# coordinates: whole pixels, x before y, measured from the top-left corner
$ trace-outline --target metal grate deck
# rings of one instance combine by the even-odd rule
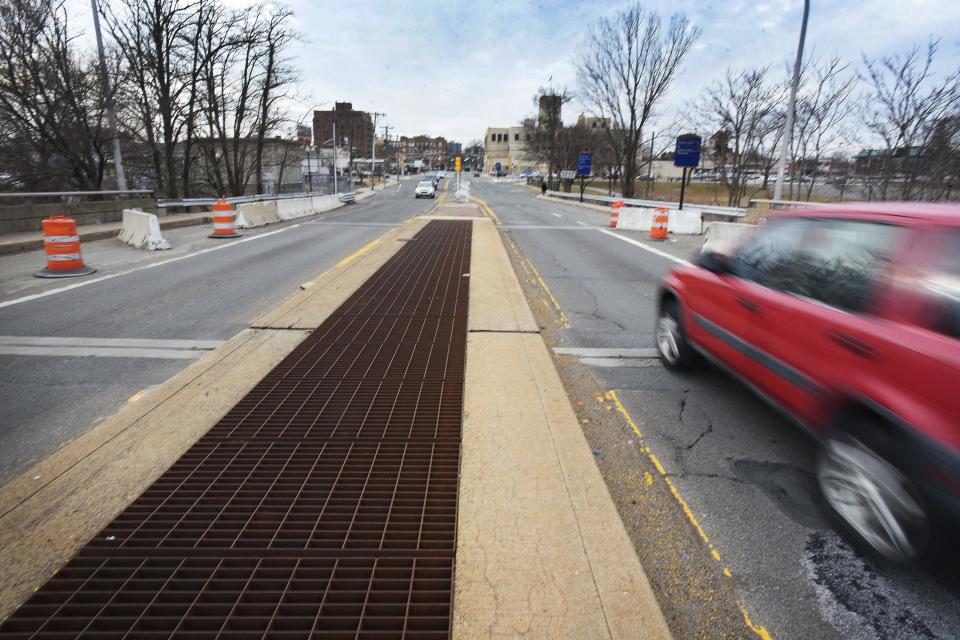
[[[449,637],[451,629],[457,504],[469,278],[471,222],[433,221],[417,234],[156,481],[0,627],[0,638],[185,639],[194,640],[272,638],[429,639]]]

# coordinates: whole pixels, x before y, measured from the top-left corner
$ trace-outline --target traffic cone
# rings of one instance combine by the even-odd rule
[[[94,273],[96,269],[85,265],[82,257],[76,221],[64,215],[59,215],[43,220],[42,224],[47,264],[46,267],[34,273],[35,277],[50,278],[58,278],[82,276]]]
[[[649,234],[649,239],[654,240],[666,240],[668,236],[669,210],[663,207],[658,207],[655,210]]]
[[[222,198],[216,201],[212,206],[213,216],[213,232],[207,236],[213,238],[224,239],[241,237],[241,234],[237,233],[235,229],[235,218],[234,207]]]

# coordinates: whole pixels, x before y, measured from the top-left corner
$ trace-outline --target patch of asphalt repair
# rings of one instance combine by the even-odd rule
[[[810,533],[805,548],[804,569],[815,587],[822,617],[843,632],[844,637],[856,640],[945,640],[956,637],[955,631],[960,623],[960,585],[955,570],[937,579],[942,589],[932,590],[925,587],[929,577],[921,575],[916,567],[903,567],[880,564],[860,555],[836,533],[830,530],[819,530]]]
[[[630,428],[585,365],[573,356],[553,354],[554,361],[595,459],[672,632],[676,638],[754,639],[759,637],[745,625],[735,589],[737,578],[726,577],[694,527],[684,514],[670,490],[643,449],[645,445]],[[545,293],[523,264],[523,257],[515,243],[504,233],[509,255],[535,318],[549,347],[556,345],[565,321],[554,307],[544,302]]]

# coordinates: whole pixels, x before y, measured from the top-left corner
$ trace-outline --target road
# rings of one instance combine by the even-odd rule
[[[525,259],[532,265],[527,295],[544,294],[544,304],[533,304],[550,343],[588,373],[600,389],[613,390],[669,478],[731,578],[733,606],[742,607],[755,627],[763,626],[773,638],[960,638],[960,585],[953,558],[936,571],[879,564],[858,555],[831,529],[811,472],[815,444],[735,381],[709,366],[683,377],[666,371],[653,357],[656,283],[676,263],[668,254],[690,255],[689,244],[654,247],[662,256],[636,245],[650,246],[639,233],[603,231],[608,219],[605,213],[536,198],[525,186],[483,178],[472,180],[471,193],[487,202],[500,220],[504,236],[517,247],[521,276]],[[603,432],[584,426],[630,534],[641,538],[639,551],[668,616],[705,616],[696,609],[710,606],[713,592],[691,579],[685,587],[670,587],[654,569],[670,565],[657,559],[684,541],[676,530],[657,538],[632,522],[663,518],[662,513],[630,513],[644,487],[630,490],[632,477],[650,460],[618,444],[633,435],[623,421]],[[729,632],[704,621],[698,625],[673,622],[676,637],[700,632],[716,638]],[[575,402],[580,392],[572,367],[564,367],[568,389]],[[579,411],[585,424],[593,421],[590,398]],[[680,604],[668,601],[703,589],[699,606],[695,596]],[[644,539],[659,546],[655,551],[641,547]],[[757,637],[747,626],[740,628],[746,637]],[[698,561],[688,554],[683,562]]]
[[[253,320],[296,291],[301,283],[331,267],[395,225],[431,206],[431,200],[413,200],[411,180],[406,180],[352,206],[298,222],[245,231],[243,240],[208,240],[209,228],[197,227],[175,230],[166,234],[176,248],[168,252],[148,252],[129,248],[115,240],[96,241],[83,246],[86,261],[100,270],[87,278],[50,281],[29,276],[43,261],[42,252],[0,258],[0,422],[0,486],[74,439],[190,364],[199,355],[247,327]],[[50,294],[58,289],[80,284],[78,288]]]

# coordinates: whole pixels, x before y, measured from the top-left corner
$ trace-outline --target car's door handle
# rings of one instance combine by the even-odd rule
[[[859,339],[839,331],[828,331],[830,339],[842,347],[860,357],[870,360],[879,360],[881,356],[881,352],[871,345]]]
[[[738,304],[744,308],[752,313],[761,313],[761,308],[759,304],[747,298],[741,296],[737,296],[737,300]]]

